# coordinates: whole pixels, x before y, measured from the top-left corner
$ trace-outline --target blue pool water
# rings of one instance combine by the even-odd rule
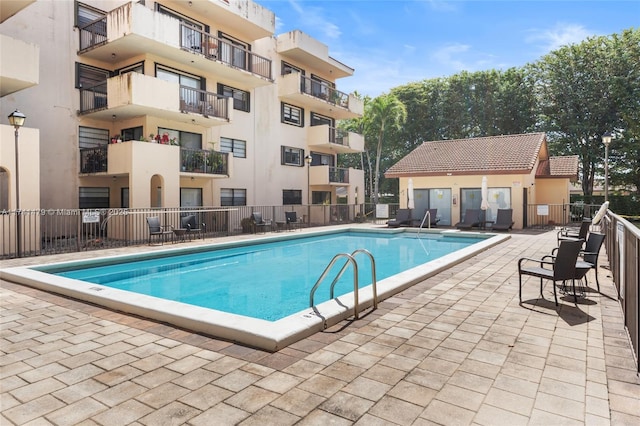
[[[364,248],[374,255],[378,281],[481,241],[484,237],[467,237],[424,234],[417,238],[415,234],[387,234],[349,231],[335,234],[306,237],[209,251],[70,270],[41,268],[46,272],[70,278],[161,298],[251,317],[274,321],[308,308],[310,290],[336,253],[349,253]],[[340,260],[315,294],[314,303],[318,304],[329,299],[329,286],[345,260]],[[371,264],[368,256],[357,254],[360,288],[371,284]],[[335,296],[353,292],[353,268],[349,267],[335,287]]]

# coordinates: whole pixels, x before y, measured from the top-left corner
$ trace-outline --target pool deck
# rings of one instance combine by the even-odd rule
[[[524,303],[519,305],[517,261],[521,256],[539,258],[556,246],[555,231],[536,233],[512,232],[511,239],[426,280],[379,304],[378,310],[362,312],[360,320],[343,322],[272,354],[0,280],[0,424],[76,425],[163,424],[218,425],[230,424],[299,425],[394,425],[472,424],[481,425],[556,424],[640,425],[640,382],[608,269],[599,267],[601,294],[595,292],[593,270],[589,275],[592,290],[576,304],[559,293],[560,308],[555,308],[550,284],[545,285],[545,300],[538,299],[538,281],[530,277],[523,288]],[[143,247],[2,261],[2,268],[162,248]]]

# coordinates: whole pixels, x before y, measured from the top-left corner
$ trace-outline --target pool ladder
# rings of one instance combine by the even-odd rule
[[[310,295],[310,307],[314,307],[314,296],[315,292],[335,263],[341,258],[347,258],[347,260],[333,281],[330,287],[330,299],[334,299],[334,289],[335,285],[341,277],[350,263],[353,265],[354,271],[354,318],[358,320],[359,316],[358,307],[359,303],[358,296],[358,265],[355,259],[355,255],[359,253],[363,253],[367,255],[371,261],[372,277],[373,303],[373,308],[377,309],[378,300],[377,293],[375,259],[371,253],[365,249],[358,249],[350,254],[346,253],[340,253],[334,256],[321,275],[311,290]]]
[[[422,230],[427,217],[429,218],[428,227],[430,230],[431,219],[430,215],[430,211],[427,209],[418,230],[417,236],[419,237],[420,235],[421,230]]]

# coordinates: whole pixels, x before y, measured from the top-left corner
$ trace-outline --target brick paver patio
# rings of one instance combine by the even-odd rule
[[[640,383],[608,269],[600,268],[601,295],[592,290],[575,305],[572,298],[560,297],[561,308],[555,309],[550,283],[545,286],[545,300],[538,300],[538,281],[530,277],[523,290],[524,304],[519,306],[517,260],[521,256],[541,257],[555,246],[555,231],[536,235],[514,233],[511,239],[382,302],[377,311],[363,313],[361,320],[344,322],[273,354],[253,349],[0,280],[1,314],[0,351],[1,425],[143,425],[180,424],[201,425],[250,424],[271,425],[397,425],[470,424],[485,425],[554,424],[640,425]],[[4,267],[97,255],[93,253],[4,261]]]

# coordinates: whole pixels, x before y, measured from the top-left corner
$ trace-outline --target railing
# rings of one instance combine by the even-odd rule
[[[87,88],[80,88],[80,113],[86,113],[108,108],[107,101],[107,82],[105,81]]]
[[[572,223],[579,223],[583,217],[591,218],[600,207],[600,205],[579,204],[575,203],[573,204],[531,204],[527,206],[525,220],[525,227],[551,227],[559,225],[563,226]]]
[[[80,149],[80,173],[85,174],[104,172],[107,172],[108,162],[108,149],[106,145],[102,147],[92,148],[84,148]]]
[[[349,169],[345,168],[329,167],[329,183],[349,183]]]
[[[301,92],[326,101],[332,104],[348,109],[349,105],[349,97],[346,93],[339,91],[325,83],[300,74],[301,88]]]
[[[348,132],[342,129],[337,128],[333,127],[329,127],[329,142],[337,144],[344,146],[349,146]]]
[[[205,150],[181,148],[181,157],[180,161],[181,167],[181,171],[186,172],[228,175],[228,153],[219,152],[211,150]]]
[[[191,214],[196,215],[196,223],[205,225],[204,237],[219,237],[254,232],[250,219],[252,212],[261,212],[265,221],[271,221],[274,227],[267,231],[277,231],[277,222],[286,222],[285,212],[295,211],[301,226],[322,226],[349,223],[357,221],[362,207],[358,205],[287,205],[283,206],[218,206],[212,207],[135,209],[113,208],[75,209],[49,208],[17,211],[0,211],[0,258],[24,257],[104,249],[146,244],[149,235],[146,217],[158,216],[162,225],[177,228],[181,227],[180,217]],[[20,243],[18,246],[16,235],[20,235]]]
[[[83,27],[79,27],[79,50],[82,51],[106,43],[107,39],[107,18],[106,15],[89,23]]]
[[[190,112],[200,114],[206,117],[212,116],[222,118],[228,120],[229,116],[228,111],[228,97],[214,93],[192,88],[187,86],[180,86],[180,108],[181,112]]]
[[[186,24],[180,24],[180,45],[183,49],[194,52],[199,52],[209,59],[221,62],[232,67],[247,71],[269,80],[272,80],[272,71],[271,60],[251,52],[243,47],[233,44],[226,40],[219,38]]]
[[[624,320],[635,358],[637,372],[640,372],[639,352],[640,348],[640,259],[640,229],[630,222],[619,216],[609,211],[600,225],[600,229],[606,234],[605,247],[609,261],[609,266],[617,292],[618,297],[624,316]]]

